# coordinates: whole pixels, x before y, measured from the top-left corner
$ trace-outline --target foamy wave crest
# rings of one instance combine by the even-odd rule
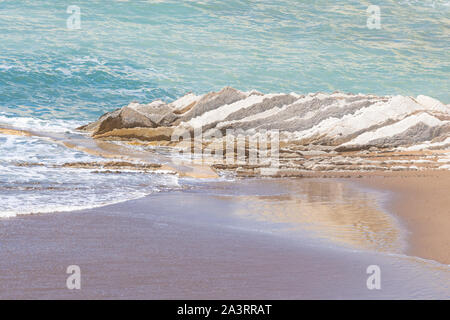
[[[130,194],[126,197],[120,198],[114,200],[110,199],[110,200],[99,201],[95,199],[87,204],[76,204],[68,205],[53,203],[55,204],[47,204],[43,203],[26,206],[24,206],[19,202],[11,204],[18,206],[16,207],[21,209],[13,209],[0,212],[0,218],[11,218],[23,215],[38,214],[52,213],[59,212],[65,212],[83,210],[91,209],[105,206],[127,201],[141,198],[147,195],[142,193],[137,193],[135,194]]]
[[[24,167],[13,168],[0,165],[3,173],[0,185],[0,192],[2,199],[0,206],[0,218],[8,218],[22,215],[81,210],[99,207],[136,199],[167,189],[175,189],[180,187],[177,176],[157,173],[125,172],[116,173],[86,169],[65,169],[44,167],[40,166],[24,170]],[[11,178],[22,173],[27,173],[18,179]]]
[[[79,210],[103,206],[139,198],[168,188],[175,189],[179,187],[178,177],[159,169],[158,165],[153,165],[134,161],[126,162],[122,160],[110,158],[106,159],[99,156],[88,154],[76,149],[68,148],[53,140],[41,137],[0,134],[0,211],[0,218],[7,218],[22,215]],[[46,122],[42,122],[42,127],[49,132],[64,132],[67,122],[61,122],[61,126],[48,127]],[[21,124],[36,125],[36,119],[16,119],[8,123]]]
[[[81,125],[81,122],[70,120],[47,120],[29,117],[20,117],[12,114],[0,112],[0,127],[14,128],[20,130],[26,130],[36,132],[59,133],[73,133],[75,128]]]

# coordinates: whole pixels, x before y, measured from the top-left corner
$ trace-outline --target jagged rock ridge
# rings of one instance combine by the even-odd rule
[[[146,104],[132,103],[127,106],[104,115],[97,121],[79,129],[90,132],[95,138],[113,140],[139,140],[158,145],[174,145],[169,141],[174,130],[202,128],[205,138],[211,133],[219,131],[225,135],[228,129],[242,130],[249,136],[255,135],[262,130],[279,130],[282,164],[286,169],[305,170],[370,170],[371,166],[381,170],[392,170],[399,166],[391,158],[401,154],[397,160],[404,160],[405,153],[417,152],[413,157],[420,161],[432,156],[437,164],[433,168],[448,168],[448,153],[444,152],[450,148],[450,106],[432,98],[420,95],[416,98],[404,96],[381,96],[357,94],[348,94],[337,92],[331,94],[317,93],[302,95],[293,93],[285,94],[263,94],[257,91],[244,92],[228,87],[220,91],[202,95],[188,94],[169,104],[159,100]],[[391,154],[381,159],[394,162],[372,163],[367,158],[361,165],[357,165],[361,155],[370,151],[369,157],[384,153]],[[424,161],[414,162],[407,169],[426,167]],[[211,139],[205,143],[217,142],[217,139]],[[352,158],[344,160],[336,157]],[[432,152],[440,153],[435,157]]]

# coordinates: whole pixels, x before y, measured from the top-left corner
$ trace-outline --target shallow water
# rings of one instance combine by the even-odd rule
[[[81,30],[67,30],[67,5],[66,1],[0,1],[0,126],[34,130],[40,132],[66,132],[96,118],[105,112],[123,106],[133,100],[148,102],[154,99],[171,100],[187,92],[204,93],[229,85],[242,90],[256,89],[265,92],[292,92],[303,93],[336,90],[380,94],[429,95],[450,103],[449,57],[450,1],[376,1],[381,10],[382,26],[381,30],[369,30],[366,25],[368,2],[362,1],[276,1],[126,1],[77,1],[81,11]],[[17,169],[11,163],[37,157],[50,158],[83,157],[46,142],[42,143],[30,138],[13,138],[0,134],[0,164],[4,169],[0,174],[0,196],[8,197],[3,191],[9,184],[22,183],[16,176],[31,177],[43,185],[54,184],[55,175],[61,174],[60,180],[66,179],[72,172],[48,173],[48,180],[41,167]],[[34,209],[32,198],[25,198],[29,212],[48,211],[69,201],[79,207],[93,204],[74,194],[70,197],[61,194],[49,208],[43,208],[38,200]],[[133,196],[141,193],[136,182],[116,193],[120,199],[126,199],[125,191]],[[79,175],[83,181],[99,179],[109,185],[109,180],[83,171]]]
[[[0,218],[11,217],[21,214],[30,214],[77,210],[85,208],[91,208],[137,198],[169,188],[174,189],[179,188],[178,178],[173,175],[137,169],[116,168],[110,169],[103,167],[112,159],[107,159],[60,145],[54,140],[37,137],[26,137],[10,135],[0,136],[0,142],[4,152],[0,160]],[[87,163],[94,164],[93,168],[76,167],[77,163]]]
[[[343,181],[306,179],[307,180],[288,179],[282,183],[284,189],[275,195],[236,195],[230,196],[230,201],[239,203],[236,210],[231,211],[237,216],[248,219],[279,224],[282,233],[287,232],[292,235],[308,232],[310,236],[326,240],[346,247],[393,253],[402,253],[405,248],[405,231],[397,220],[382,208],[386,195],[367,190],[362,190]]]
[[[380,208],[380,195],[333,181],[286,182],[282,185],[269,182],[204,184],[168,175],[123,171],[119,173],[63,166],[81,162],[102,163],[103,157],[63,146],[50,135],[64,135],[83,140],[73,129],[131,101],[148,102],[155,99],[171,100],[190,91],[200,94],[230,86],[243,90],[303,93],[334,90],[379,94],[428,95],[450,103],[449,1],[376,1],[381,10],[382,30],[369,30],[366,26],[367,1],[276,1],[108,1],[78,1],[82,22],[80,30],[67,30],[67,1],[20,1],[0,0],[0,127],[36,131],[40,136],[15,136],[0,132],[0,217],[88,208],[139,198],[131,202],[86,211],[0,219],[0,297],[78,297],[65,291],[65,266],[78,262],[88,269],[86,287],[80,297],[141,297],[322,298],[361,297],[376,298],[446,298],[450,297],[448,267],[399,254],[404,250],[404,231],[395,219]],[[368,291],[365,286],[366,266],[379,263],[387,280],[381,292]],[[184,189],[185,191],[155,194],[161,190]]]
[[[450,268],[440,264],[398,254],[389,254],[343,246],[319,235],[334,234],[330,227],[315,229],[312,236],[308,230],[295,229],[296,236],[285,232],[286,222],[279,223],[277,216],[286,209],[292,215],[292,204],[275,200],[265,212],[265,216],[273,215],[277,219],[254,219],[268,197],[284,197],[292,191],[292,187],[316,183],[314,190],[324,189],[322,201],[326,202],[327,196],[338,184],[330,180],[307,181],[303,180],[287,182],[261,180],[203,184],[193,181],[185,181],[192,187],[187,190],[154,194],[148,197],[101,208],[77,212],[21,217],[0,221],[0,293],[0,298],[59,298],[69,299],[102,298],[233,299],[345,299],[425,299],[450,299]],[[74,264],[81,266],[82,290],[66,290],[66,267]],[[381,290],[369,290],[367,286],[367,267],[377,265],[381,271]],[[248,205],[248,201],[235,200],[236,195],[252,198],[256,205]],[[297,213],[300,218],[305,213],[300,205]],[[246,219],[235,213],[248,212]],[[364,235],[356,231],[353,238],[359,234],[364,241]],[[323,220],[318,218],[319,227]]]

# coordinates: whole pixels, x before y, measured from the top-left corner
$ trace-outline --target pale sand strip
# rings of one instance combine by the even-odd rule
[[[430,171],[428,172],[413,172],[392,174],[365,176],[360,179],[354,179],[359,183],[365,186],[378,189],[390,191],[394,192],[394,198],[388,205],[389,210],[400,218],[407,228],[409,232],[408,238],[409,248],[407,254],[437,261],[446,264],[450,264],[450,172],[446,171]]]
[[[29,132],[24,130],[19,130],[4,128],[0,128],[0,134],[10,135],[25,136],[29,136],[33,135]]]

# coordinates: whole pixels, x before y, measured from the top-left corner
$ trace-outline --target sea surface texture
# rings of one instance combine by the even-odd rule
[[[145,104],[159,99],[169,104],[186,95],[197,97],[229,87],[251,96],[252,89],[265,94],[278,94],[284,99],[322,97],[357,99],[381,97],[386,114],[402,115],[428,108],[423,114],[413,115],[387,133],[401,133],[424,120],[431,129],[449,127],[449,117],[441,117],[450,106],[450,0],[307,1],[295,0],[218,1],[62,0],[0,0],[0,289],[0,298],[124,298],[367,298],[449,298],[449,266],[403,255],[406,243],[403,227],[383,207],[390,195],[350,187],[338,181],[309,181],[298,184],[286,179],[284,187],[269,181],[251,180],[207,182],[180,177],[163,170],[160,150],[147,153],[149,166],[119,157],[121,144],[109,143],[110,156],[94,152],[97,142],[75,128],[97,120],[103,114],[135,102]],[[87,276],[79,297],[64,287],[65,265],[80,264]],[[366,290],[367,265],[379,265],[383,271],[383,290]],[[347,142],[358,146],[391,137],[380,129],[376,136],[368,134]],[[373,112],[357,123],[363,125],[379,120]],[[295,126],[291,133],[306,137],[306,128]],[[31,214],[79,210],[68,214]],[[207,123],[212,119],[205,117],[193,121]],[[404,99],[404,104],[385,102]],[[336,130],[347,127],[330,123]],[[319,105],[318,114],[328,112]],[[449,143],[444,139],[433,146]],[[272,120],[284,115],[276,112]],[[336,121],[345,119],[343,112]]]
[[[381,95],[430,96],[446,104],[450,102],[450,1],[376,1],[380,14],[380,28],[369,28],[367,8],[372,4],[367,1],[121,1],[47,1],[0,1],[0,127],[31,130],[46,134],[69,134],[78,126],[97,119],[103,113],[126,105],[132,101],[144,103],[159,99],[170,102],[187,93],[202,94],[229,86],[245,91],[256,90],[266,93],[277,92],[306,94],[312,92],[330,93],[334,91]],[[158,184],[179,185],[173,177],[140,175],[136,173],[102,174],[96,171],[71,167],[69,163],[101,161],[98,157],[64,147],[49,139],[6,135],[0,134],[0,216],[89,207],[136,197],[158,190]]]

